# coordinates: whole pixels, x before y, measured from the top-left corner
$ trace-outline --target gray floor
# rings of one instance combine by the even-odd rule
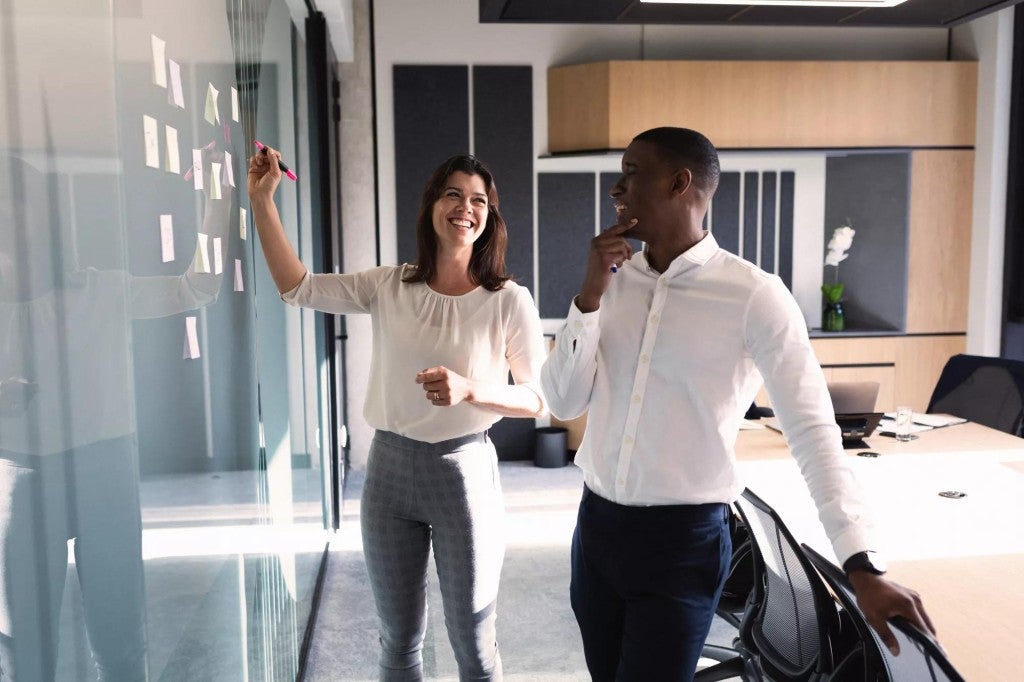
[[[522,682],[564,682],[588,679],[578,632],[568,601],[569,548],[582,481],[580,471],[573,465],[558,469],[540,469],[527,462],[503,462],[500,469],[505,496],[507,549],[498,604],[498,637],[507,680]],[[369,682],[377,679],[376,619],[360,546],[358,518],[361,475],[355,471],[349,480],[343,509],[344,525],[332,545],[315,632],[307,665],[306,682]],[[457,670],[445,632],[436,577],[432,573],[429,600],[429,621],[424,653],[425,675],[430,680],[457,681]],[[736,631],[716,619],[709,642],[724,644],[730,642]]]

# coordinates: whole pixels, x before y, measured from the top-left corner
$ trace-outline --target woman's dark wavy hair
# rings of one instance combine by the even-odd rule
[[[497,291],[512,277],[505,271],[505,255],[507,243],[507,226],[498,209],[499,201],[495,182],[489,169],[481,162],[471,155],[462,154],[451,157],[437,168],[427,182],[422,195],[416,224],[418,252],[415,267],[402,281],[409,282],[431,282],[437,274],[437,238],[433,224],[433,207],[445,189],[447,180],[452,173],[460,171],[467,174],[480,176],[484,180],[488,201],[488,215],[483,234],[474,243],[468,272],[474,282],[490,291]]]

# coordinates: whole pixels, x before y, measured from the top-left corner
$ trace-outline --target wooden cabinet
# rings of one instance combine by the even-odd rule
[[[548,144],[551,153],[623,149],[640,130],[671,124],[698,130],[707,135],[719,149],[808,148],[974,147],[977,62],[927,61],[607,61],[548,69]]]

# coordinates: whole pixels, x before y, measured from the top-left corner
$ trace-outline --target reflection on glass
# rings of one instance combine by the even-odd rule
[[[320,488],[321,452],[308,434],[316,431],[316,399],[304,389],[304,349],[297,315],[264,312],[282,307],[264,273],[254,266],[244,190],[248,145],[255,131],[295,148],[294,41],[285,1],[179,2],[169,22],[160,3],[81,5],[73,0],[48,0],[45,12],[27,0],[15,0],[0,7],[0,70],[9,104],[0,113],[0,680],[293,680],[324,543]],[[294,189],[284,204],[296,215],[299,197]],[[217,91],[216,107],[207,108],[207,95]]]

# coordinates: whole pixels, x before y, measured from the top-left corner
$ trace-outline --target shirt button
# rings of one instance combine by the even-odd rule
[[[638,394],[634,394],[632,397],[633,402],[637,403],[641,402],[641,396]]]
[[[621,477],[617,479],[617,481],[618,485],[623,486],[625,485],[625,479],[622,477]]]
[[[633,439],[631,436],[627,435],[624,438],[624,443],[629,444],[633,443]]]
[[[646,363],[650,361],[649,355],[645,354],[643,354],[640,358],[641,362]]]
[[[659,319],[659,315],[656,313],[652,314],[651,314],[650,318],[651,322],[657,322]]]

